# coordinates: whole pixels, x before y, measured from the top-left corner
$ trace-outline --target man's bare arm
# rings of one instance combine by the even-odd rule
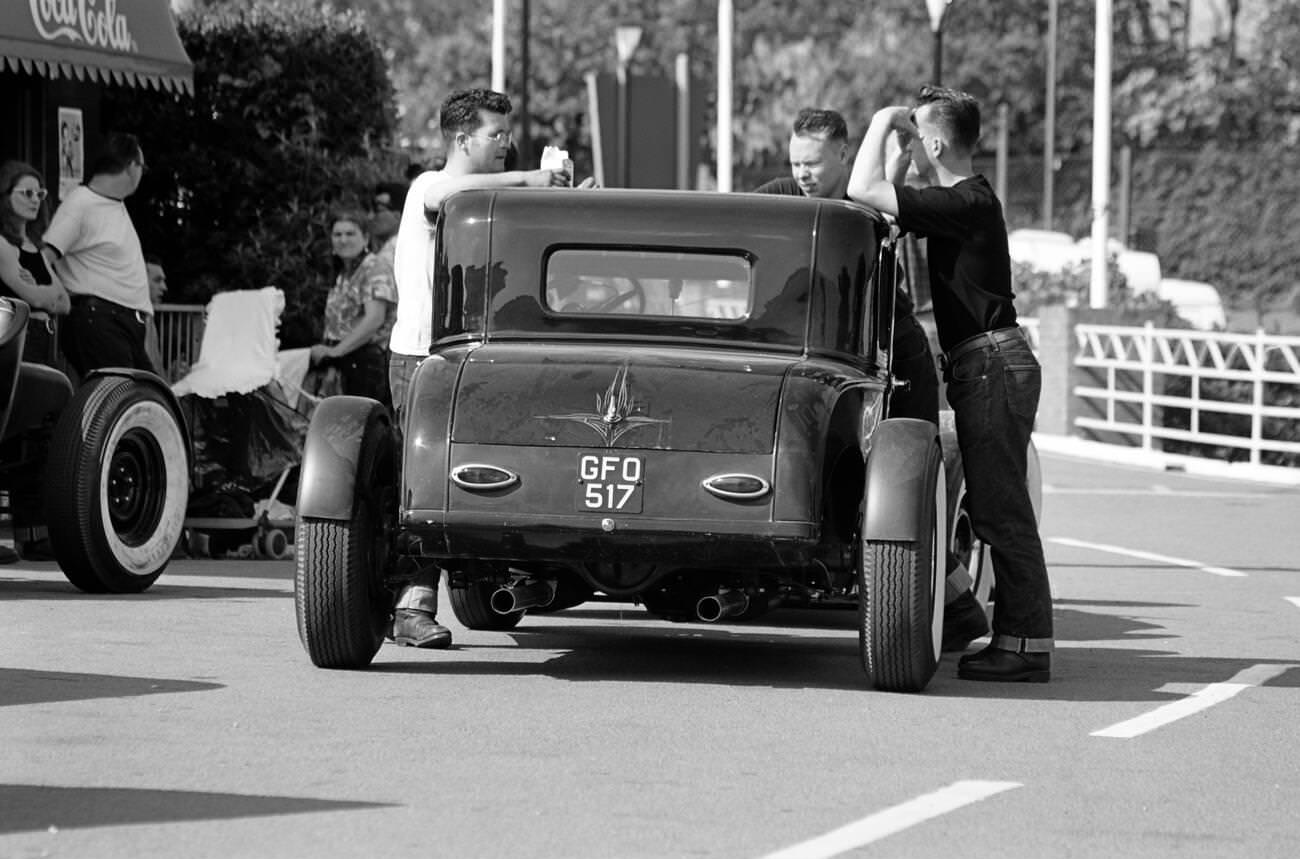
[[[478,173],[449,177],[433,184],[427,189],[424,202],[426,211],[437,211],[448,196],[461,190],[478,189],[490,189],[514,187],[569,187],[569,176],[564,170],[539,169],[528,171],[508,171],[496,173]]]
[[[847,191],[849,198],[890,215],[898,215],[898,200],[895,185],[890,181],[892,173],[897,171],[897,158],[891,160],[886,146],[894,131],[912,133],[908,108],[896,106],[881,109],[874,114],[855,160]],[[905,140],[901,135],[897,145],[902,146]]]

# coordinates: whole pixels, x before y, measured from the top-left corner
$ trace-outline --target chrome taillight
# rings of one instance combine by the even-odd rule
[[[486,464],[471,463],[458,466],[451,471],[450,478],[457,485],[468,490],[484,491],[504,489],[517,484],[520,479],[518,475],[504,468]]]
[[[701,484],[707,491],[721,498],[732,500],[754,500],[762,497],[770,491],[770,484],[764,479],[754,475],[734,473],[714,475],[703,480]]]

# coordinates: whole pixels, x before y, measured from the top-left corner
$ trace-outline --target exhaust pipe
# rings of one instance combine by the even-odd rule
[[[550,605],[555,596],[555,585],[549,581],[533,581],[520,584],[500,587],[490,596],[490,606],[497,614],[506,615],[522,611],[534,607]]]
[[[703,597],[697,601],[695,611],[697,618],[701,621],[708,623],[714,622],[737,615],[745,611],[749,605],[749,599],[744,592],[737,590],[730,590]]]

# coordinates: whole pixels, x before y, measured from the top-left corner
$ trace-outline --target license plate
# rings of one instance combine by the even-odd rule
[[[641,513],[644,482],[644,463],[642,457],[600,453],[585,453],[580,455],[577,466],[578,480],[576,499],[576,509],[580,511],[596,512]]]

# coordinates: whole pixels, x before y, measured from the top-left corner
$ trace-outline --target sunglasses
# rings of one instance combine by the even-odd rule
[[[29,200],[38,202],[44,200],[47,195],[47,190],[43,188],[34,189],[28,188],[14,188],[16,192],[24,196]]]
[[[504,130],[491,134],[481,134],[477,132],[472,133],[468,136],[474,136],[491,141],[499,145],[508,145],[512,140],[513,136],[511,131]]]

